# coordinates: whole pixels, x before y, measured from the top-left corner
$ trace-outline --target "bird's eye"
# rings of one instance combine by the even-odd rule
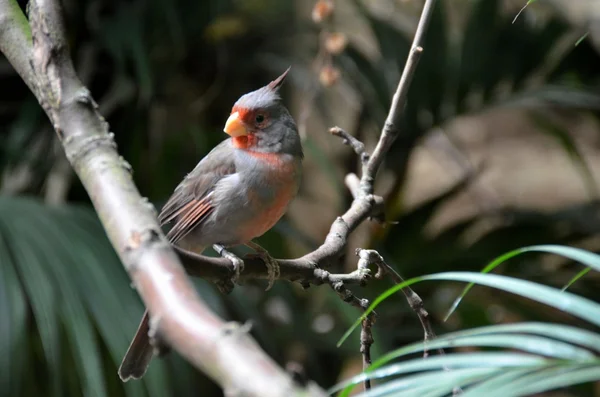
[[[261,123],[263,122],[265,118],[263,114],[258,114],[255,119],[257,123]]]

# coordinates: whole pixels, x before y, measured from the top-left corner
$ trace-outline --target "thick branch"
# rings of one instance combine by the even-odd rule
[[[261,350],[253,339],[240,327],[224,323],[201,301],[174,252],[164,237],[156,220],[154,208],[139,193],[132,180],[130,166],[119,156],[108,125],[97,111],[97,106],[89,92],[81,83],[74,70],[64,33],[58,2],[47,0],[31,1],[29,13],[33,44],[30,39],[24,17],[15,1],[0,0],[0,48],[39,100],[52,122],[65,150],[67,157],[86,189],[109,237],[146,305],[158,332],[178,352],[220,384],[227,393],[260,396],[315,395],[325,395],[320,389],[313,385],[308,391],[295,384],[289,375]]]

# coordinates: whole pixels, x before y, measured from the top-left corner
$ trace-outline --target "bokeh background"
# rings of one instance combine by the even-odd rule
[[[405,278],[446,270],[479,270],[495,257],[514,248],[541,243],[563,244],[600,250],[598,200],[600,133],[600,39],[593,23],[593,1],[535,1],[514,19],[527,0],[439,0],[427,36],[424,53],[411,88],[399,139],[395,143],[377,180],[377,192],[386,198],[387,224],[366,223],[352,237],[348,253],[333,272],[351,271],[356,264],[355,247],[376,248]],[[303,187],[285,219],[259,240],[276,257],[295,257],[316,248],[336,216],[346,210],[351,198],[343,183],[345,174],[360,170],[355,155],[326,129],[337,124],[374,147],[404,63],[423,2],[419,0],[336,0],[331,18],[315,24],[314,1],[293,0],[63,0],[66,22],[76,68],[109,122],[121,154],[133,166],[135,183],[159,209],[177,184],[213,146],[226,137],[221,129],[234,101],[244,93],[264,85],[292,64],[290,77],[282,93],[300,127],[306,154]],[[219,388],[174,354],[154,362],[144,380],[122,384],[115,373],[144,309],[97,220],[84,189],[71,170],[43,111],[4,57],[0,62],[0,396],[221,396]],[[326,387],[361,370],[357,333],[338,349],[335,342],[360,313],[340,300],[327,286],[305,289],[282,281],[265,293],[265,282],[247,283],[225,297],[210,284],[197,279],[198,290],[218,314],[227,319],[253,322],[252,333],[265,350],[283,365],[291,361],[302,364],[308,376]],[[441,321],[461,285],[429,282],[417,286],[438,332],[526,319],[565,322],[586,326],[559,312],[497,291],[477,287],[448,322]],[[423,337],[419,322],[400,295],[378,309],[373,356]],[[555,257],[528,255],[500,268],[502,273],[560,287],[582,269]],[[576,293],[597,300],[599,276],[591,272],[571,288]],[[358,296],[372,299],[391,284],[375,280],[366,288],[353,288]],[[593,384],[575,390],[589,396]]]

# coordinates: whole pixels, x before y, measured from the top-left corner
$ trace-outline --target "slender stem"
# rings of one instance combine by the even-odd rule
[[[379,140],[369,162],[365,167],[363,173],[363,181],[368,181],[373,180],[385,156],[399,133],[399,126],[401,117],[407,100],[409,89],[422,53],[425,33],[432,16],[436,0],[426,0],[421,15],[409,54],[397,88],[393,97],[391,106],[388,114]]]

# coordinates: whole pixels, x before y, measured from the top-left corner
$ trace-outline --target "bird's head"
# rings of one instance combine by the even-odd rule
[[[299,134],[295,123],[289,112],[281,102],[279,94],[279,89],[290,69],[289,67],[282,75],[265,86],[242,96],[237,100],[225,125],[224,131],[231,136],[235,147],[253,151],[269,153],[284,153],[302,156],[302,151]]]

